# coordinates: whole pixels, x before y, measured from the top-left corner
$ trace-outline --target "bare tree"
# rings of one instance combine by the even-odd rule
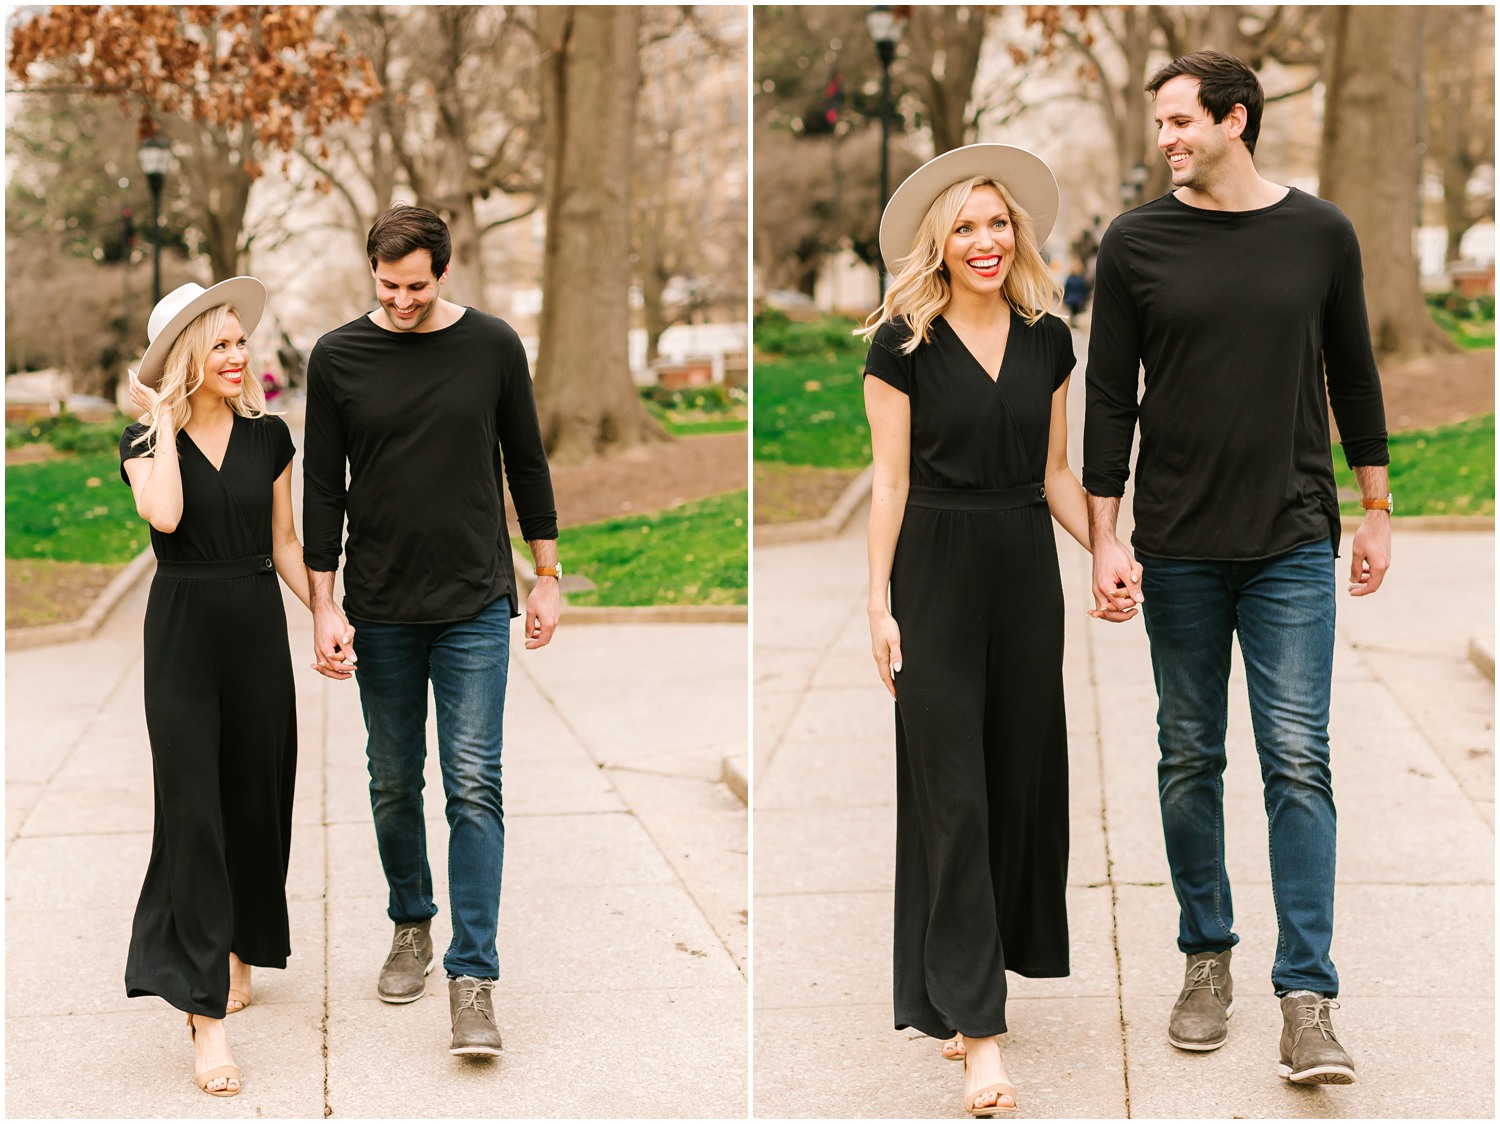
[[[736,13],[716,16],[712,9],[675,17],[643,50],[643,83],[638,103],[632,210],[632,241],[635,276],[641,292],[649,361],[656,358],[660,335],[671,325],[687,321],[700,309],[726,305],[743,310],[747,201],[743,52],[746,41],[738,29],[726,40],[725,25],[744,18]],[[675,278],[686,291],[669,301],[669,287]]]
[[[265,158],[290,152],[301,137],[318,136],[335,121],[360,118],[377,92],[367,62],[351,51],[342,35],[328,36],[316,7],[258,6],[59,6],[42,9],[12,28],[9,71],[26,89],[70,88],[119,99],[139,112],[139,134],[143,139],[161,130],[171,141],[187,191],[185,200],[217,279],[235,274],[245,249],[244,226],[251,185],[262,173]]]
[[[1471,200],[1468,186],[1479,167],[1495,164],[1495,118],[1494,109],[1495,67],[1494,8],[1434,6],[1426,12],[1427,30],[1427,154],[1440,170],[1444,192],[1444,214],[1448,237],[1447,260],[1458,260],[1460,239],[1475,222],[1493,215],[1494,193]]]
[[[1320,167],[1320,194],[1338,205],[1355,225],[1363,256],[1367,304],[1375,350],[1384,359],[1456,350],[1430,317],[1418,285],[1418,265],[1410,232],[1418,225],[1421,170],[1419,146],[1419,94],[1422,82],[1423,10],[1412,6],[1367,7],[1331,7],[1325,10],[1327,50],[1323,71],[1327,89]]]
[[[605,451],[668,438],[643,407],[631,377],[628,352],[630,268],[629,251],[629,193],[642,16],[638,7],[558,6],[539,7],[535,23],[542,51],[541,86],[544,125],[546,238],[543,265],[543,296],[536,392],[542,431],[550,456],[560,463],[576,463]]]
[[[966,144],[971,137],[973,122],[968,112],[986,33],[994,8],[980,5],[911,5],[910,25],[904,38],[905,62],[913,88],[921,91],[932,132],[935,155]]]

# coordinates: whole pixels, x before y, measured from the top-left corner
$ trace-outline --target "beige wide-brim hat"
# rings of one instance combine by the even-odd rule
[[[218,305],[231,304],[238,313],[245,336],[251,336],[263,313],[267,298],[265,286],[255,277],[241,276],[225,280],[206,289],[195,283],[184,284],[163,297],[151,312],[148,322],[148,347],[137,371],[138,380],[145,386],[154,388],[161,378],[168,353],[179,335],[195,318]]]
[[[1001,183],[1031,218],[1038,249],[1044,244],[1056,221],[1061,194],[1051,169],[1039,156],[1017,146],[995,143],[982,143],[956,148],[939,155],[916,170],[897,188],[886,206],[880,225],[879,243],[886,270],[892,270],[896,261],[910,253],[923,218],[937,197],[954,184],[976,176],[985,176]]]

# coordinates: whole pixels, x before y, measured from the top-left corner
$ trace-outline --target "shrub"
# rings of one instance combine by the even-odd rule
[[[843,317],[826,317],[816,321],[802,322],[793,321],[778,310],[768,310],[756,317],[754,332],[755,346],[763,353],[791,358],[863,354],[868,346],[864,340],[853,334],[858,325],[855,320]]]

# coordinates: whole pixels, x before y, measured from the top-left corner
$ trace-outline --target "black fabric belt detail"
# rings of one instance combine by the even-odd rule
[[[157,575],[175,580],[225,579],[264,575],[274,575],[275,571],[271,555],[257,555],[251,557],[231,560],[187,561],[157,560]]]
[[[913,485],[908,488],[907,505],[922,508],[958,511],[1005,511],[1046,503],[1045,487],[1039,482],[1014,488],[995,490],[926,487]]]

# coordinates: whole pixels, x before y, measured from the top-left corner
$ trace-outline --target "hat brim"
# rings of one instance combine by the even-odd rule
[[[1016,146],[993,143],[967,145],[941,154],[914,171],[893,193],[881,218],[879,245],[887,272],[892,270],[896,261],[911,252],[920,225],[935,199],[950,186],[975,176],[986,176],[1002,184],[1031,219],[1038,249],[1045,243],[1055,223],[1060,203],[1060,191],[1051,169],[1039,156]]]
[[[263,314],[267,299],[266,287],[256,277],[240,276],[220,282],[208,288],[174,315],[150,343],[137,370],[137,377],[144,386],[154,388],[160,380],[168,353],[179,335],[192,321],[210,309],[225,304],[232,305],[238,313],[245,336],[251,336]]]

